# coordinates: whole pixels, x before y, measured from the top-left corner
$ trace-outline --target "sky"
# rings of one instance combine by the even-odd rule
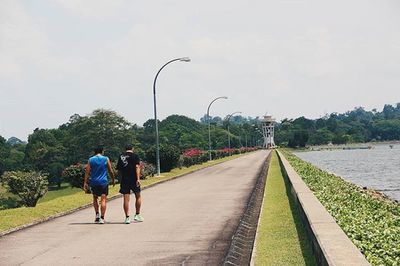
[[[209,104],[215,97],[228,96],[227,100],[215,101],[210,110],[210,115],[223,117],[239,110],[243,116],[257,117],[270,113],[278,120],[303,116],[314,119],[333,112],[345,112],[361,106],[369,110],[374,108],[381,110],[385,104],[394,104],[400,101],[400,2],[396,0],[338,0],[334,1],[316,0],[219,0],[185,1],[171,0],[149,1],[117,0],[43,0],[39,1],[0,0],[0,135],[6,138],[15,136],[23,140],[36,128],[55,128],[68,121],[73,114],[87,115],[97,108],[112,109],[131,122],[140,125],[154,117],[152,88],[155,75],[162,65],[172,59],[188,56],[192,62],[174,62],[163,69],[157,80],[157,112],[160,119],[176,113],[199,120],[206,112]]]

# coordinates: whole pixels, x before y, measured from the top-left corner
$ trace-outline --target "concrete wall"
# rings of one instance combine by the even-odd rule
[[[313,250],[319,265],[344,265],[348,266],[353,265],[370,265],[358,249],[345,234],[325,208],[314,195],[301,178],[295,171],[283,155],[278,151],[279,158],[283,169],[286,173],[290,184],[292,194],[299,207],[302,219],[312,242]]]

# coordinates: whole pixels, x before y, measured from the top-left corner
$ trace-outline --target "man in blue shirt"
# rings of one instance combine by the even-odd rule
[[[84,186],[84,190],[88,192],[88,180],[90,175],[90,189],[93,195],[93,204],[96,214],[95,223],[105,224],[103,223],[105,222],[104,218],[106,210],[106,200],[108,193],[108,173],[111,178],[114,186],[115,184],[115,180],[111,165],[109,158],[103,155],[103,147],[98,147],[94,150],[95,156],[90,157],[85,171]],[[101,216],[99,213],[99,208],[98,197],[100,197],[101,211]]]

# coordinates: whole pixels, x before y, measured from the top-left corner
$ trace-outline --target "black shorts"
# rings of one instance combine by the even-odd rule
[[[94,185],[96,186],[91,186],[91,191],[93,195],[99,196],[104,195],[102,194],[108,195],[108,185]]]
[[[136,182],[123,182],[122,180],[119,192],[122,194],[130,194],[132,190],[134,194],[135,193],[140,193],[141,191],[141,189],[140,184],[138,187]]]

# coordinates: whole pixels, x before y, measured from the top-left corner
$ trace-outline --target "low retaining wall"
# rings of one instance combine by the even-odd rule
[[[318,265],[355,265],[359,266],[366,265],[370,265],[358,249],[346,235],[333,218],[319,201],[282,154],[278,151],[281,164],[288,178],[290,184],[291,192],[299,208],[303,222],[311,239],[313,249]]]

